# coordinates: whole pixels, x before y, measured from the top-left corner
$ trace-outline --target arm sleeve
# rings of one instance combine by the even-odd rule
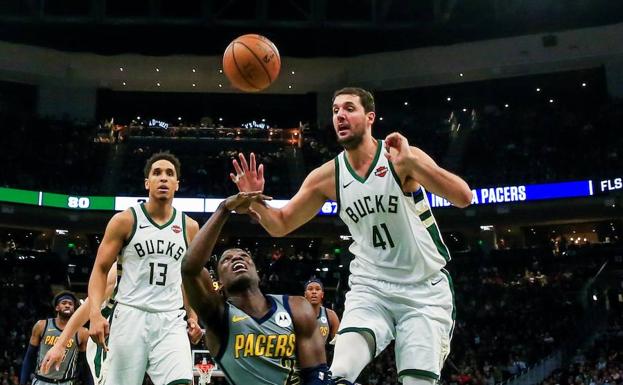
[[[27,384],[30,379],[30,376],[34,369],[35,361],[36,361],[35,357],[38,350],[38,346],[35,346],[30,343],[25,354],[21,369],[20,378],[20,384],[23,385]]]

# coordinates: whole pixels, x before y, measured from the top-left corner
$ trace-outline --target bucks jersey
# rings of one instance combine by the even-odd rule
[[[416,192],[407,194],[402,191],[400,180],[392,165],[383,154],[385,150],[381,140],[378,140],[377,151],[368,171],[364,177],[359,177],[349,163],[344,151],[335,158],[336,182],[336,190],[340,216],[350,230],[353,240],[350,250],[356,257],[350,264],[350,270],[353,277],[364,277],[396,283],[412,283],[419,282],[439,272],[450,258],[449,253],[442,239],[425,192],[423,186]]]
[[[64,357],[60,364],[59,370],[56,370],[55,367],[51,367],[49,372],[45,375],[39,372],[42,361],[46,354],[53,346],[63,331],[56,326],[55,319],[51,318],[46,320],[45,328],[42,337],[39,349],[36,374],[46,379],[62,382],[75,378],[77,374],[76,366],[77,362],[79,342],[77,332],[73,337],[69,339],[67,343]]]
[[[236,385],[256,384],[299,385],[301,381],[296,356],[296,346],[294,326],[290,310],[287,296],[265,295],[271,306],[270,310],[261,320],[250,316],[229,302],[225,303],[225,314],[228,331],[222,338],[221,347],[216,360],[231,384]]]
[[[326,343],[328,338],[329,338],[330,332],[330,326],[328,318],[328,314],[326,309],[323,305],[322,307],[321,305],[319,314],[317,318],[317,323],[320,330],[320,332],[325,343]]]
[[[120,277],[117,290],[114,299],[119,303],[151,312],[162,312],[176,310],[183,307],[183,302],[181,284],[181,264],[182,258],[187,248],[187,242],[185,224],[185,215],[173,208],[173,214],[169,221],[161,226],[155,223],[147,212],[144,203],[130,209],[134,217],[133,231],[128,243],[124,246],[118,259],[118,273]]]

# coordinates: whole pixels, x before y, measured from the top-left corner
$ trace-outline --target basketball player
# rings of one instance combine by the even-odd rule
[[[282,295],[264,295],[259,288],[259,277],[253,260],[249,254],[242,249],[226,249],[219,258],[216,269],[222,288],[223,296],[215,290],[210,274],[204,267],[209,260],[222,228],[231,212],[247,213],[251,200],[264,199],[259,193],[240,193],[223,201],[201,230],[189,247],[182,265],[183,282],[191,304],[206,325],[206,344],[231,384],[236,385],[254,384],[259,385],[277,384],[292,385],[324,385],[329,383],[329,375],[322,338],[316,323],[316,317],[310,304],[302,297]]]
[[[147,160],[145,167],[145,188],[149,194],[148,202],[139,204],[113,216],[108,224],[90,277],[88,293],[90,301],[90,337],[107,351],[107,364],[106,385],[140,385],[146,372],[155,384],[190,384],[192,380],[192,365],[190,345],[186,336],[186,325],[180,268],[182,258],[188,245],[198,230],[198,223],[172,207],[174,193],[179,189],[180,161],[167,151],[155,154]],[[107,275],[112,265],[116,260],[120,279],[114,296],[116,302],[110,322],[102,315],[100,306],[103,302]],[[108,346],[105,341],[110,331]]]
[[[53,301],[57,315],[53,318],[38,321],[33,327],[29,345],[22,366],[20,384],[25,385],[29,380],[35,363],[34,357],[38,350],[37,364],[33,385],[59,384],[72,385],[80,376],[84,384],[93,384],[87,368],[83,365],[78,371],[78,360],[82,363],[86,362],[84,355],[88,338],[87,329],[83,327],[71,334],[70,338],[65,340],[62,359],[54,371],[42,373],[39,367],[45,354],[54,344],[66,326],[78,303],[77,297],[71,292],[65,291],[56,295]]]
[[[321,334],[324,339],[325,343],[334,339],[340,323],[338,316],[332,309],[329,309],[322,305],[324,297],[324,287],[322,283],[319,279],[314,277],[306,282],[304,295],[313,307],[317,317],[317,321]]]
[[[375,119],[374,99],[368,91],[358,88],[345,88],[335,92],[332,106],[333,124],[337,139],[344,149],[337,157],[314,170],[307,176],[298,192],[286,206],[277,209],[255,202],[251,206],[259,215],[261,224],[272,236],[284,236],[312,219],[327,199],[338,202],[339,215],[349,228],[354,241],[350,248],[355,257],[350,266],[350,292],[346,295],[345,308],[337,339],[331,370],[338,383],[349,383],[355,381],[362,369],[392,341],[396,341],[396,362],[401,382],[406,385],[429,385],[439,378],[443,363],[449,352],[454,320],[454,311],[451,278],[443,268],[450,257],[431,211],[425,189],[445,198],[459,208],[471,204],[472,192],[462,179],[440,167],[424,151],[410,145],[403,135],[394,132],[382,140],[375,139],[370,132]],[[233,161],[236,174],[230,176],[240,191],[264,191],[264,165],[257,166],[252,153],[249,164],[241,153],[239,162]]]
[[[39,371],[45,376],[53,367],[58,370],[64,356],[65,346],[71,337],[80,329],[84,329],[83,326],[89,319],[89,307],[90,303],[89,298],[86,298],[83,304],[68,320],[62,332],[54,344],[47,352],[40,362]],[[102,350],[93,340],[87,338],[86,357],[93,380],[94,384],[103,384],[106,368],[105,361],[106,355]],[[115,261],[108,274],[105,295],[107,299],[101,308],[102,315],[110,321],[114,301],[111,297],[115,288],[117,279],[117,265]]]

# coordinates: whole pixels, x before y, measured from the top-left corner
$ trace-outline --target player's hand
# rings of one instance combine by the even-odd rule
[[[273,199],[271,197],[264,195],[259,191],[255,191],[251,192],[240,192],[237,194],[229,197],[224,201],[224,205],[226,209],[230,211],[234,211],[239,214],[248,214],[252,217],[258,221],[261,219],[260,215],[254,210],[250,207],[251,203],[256,202],[261,204],[266,205],[265,201]]]
[[[45,355],[41,363],[40,372],[45,375],[49,373],[50,369],[53,365],[56,371],[60,370],[60,365],[64,358],[66,353],[66,349],[62,346],[55,344]]]
[[[199,343],[204,333],[200,326],[195,319],[191,318],[189,318],[187,322],[188,326],[187,331],[191,344],[195,345],[195,344]]]
[[[265,183],[264,174],[264,167],[262,163],[256,168],[256,159],[254,153],[250,154],[249,162],[248,164],[244,154],[240,153],[239,156],[239,161],[234,158],[232,162],[236,174],[230,173],[230,178],[236,185],[241,192],[249,192],[256,191],[263,192]]]
[[[98,345],[102,347],[106,351],[108,351],[108,348],[106,344],[106,337],[109,333],[109,322],[102,315],[98,313],[97,315],[91,317],[89,331],[89,335],[94,342]]]
[[[385,139],[384,144],[386,151],[385,156],[394,166],[401,167],[408,167],[413,165],[416,161],[416,160],[411,151],[407,138],[397,132],[395,132],[388,135]]]

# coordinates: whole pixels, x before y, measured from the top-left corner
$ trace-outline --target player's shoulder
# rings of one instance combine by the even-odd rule
[[[309,174],[308,178],[317,182],[324,180],[328,180],[333,181],[335,176],[335,162],[333,159],[326,162],[320,166],[316,168]]]
[[[35,333],[35,332],[39,334],[44,331],[45,327],[47,323],[47,319],[39,319],[33,326],[33,333]]]
[[[187,229],[192,230],[197,230],[199,229],[199,225],[198,222],[185,213],[184,213],[183,217],[184,217],[185,224]]]
[[[133,228],[135,224],[135,215],[130,208],[123,211],[118,213],[117,213],[109,220],[108,225],[106,229],[106,233],[110,236],[114,236],[118,235],[124,238],[133,231]]]

